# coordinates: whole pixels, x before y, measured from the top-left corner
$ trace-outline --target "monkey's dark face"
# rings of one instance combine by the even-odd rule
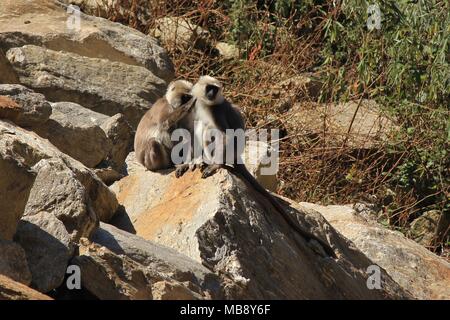
[[[192,99],[192,95],[190,92],[192,88],[192,84],[184,80],[179,80],[172,82],[169,86],[165,96],[170,105],[175,109],[187,104]]]
[[[180,94],[179,97],[175,98],[172,105],[174,108],[178,108],[186,104],[193,98],[191,94],[185,93],[184,94]]]
[[[205,86],[205,95],[207,99],[211,101],[215,101],[220,88],[218,86],[211,84],[209,84]]]
[[[213,106],[218,105],[222,103],[224,99],[223,94],[223,88],[221,83],[216,79],[212,77],[208,76],[202,76],[198,81],[193,87],[191,92],[195,98],[205,106]]]

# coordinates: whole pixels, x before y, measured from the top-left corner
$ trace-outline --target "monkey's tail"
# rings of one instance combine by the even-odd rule
[[[230,171],[236,175],[241,176],[249,183],[254,187],[254,189],[270,201],[270,202],[281,215],[288,224],[293,229],[308,241],[313,239],[320,243],[323,248],[328,255],[336,259],[336,254],[329,244],[324,241],[310,232],[301,228],[298,224],[293,221],[291,217],[274,197],[263,187],[259,183],[247,169],[244,164],[235,164],[234,167],[228,167]]]

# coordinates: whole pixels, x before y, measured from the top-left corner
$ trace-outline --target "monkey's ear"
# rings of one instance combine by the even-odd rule
[[[171,81],[168,86],[167,89],[167,91],[173,91],[175,88],[174,84],[175,82],[176,81]]]

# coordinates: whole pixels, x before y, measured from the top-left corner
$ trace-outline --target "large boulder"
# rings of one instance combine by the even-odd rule
[[[34,215],[25,217],[20,222],[15,239],[25,250],[30,269],[32,276],[32,287],[38,291],[46,293],[60,286],[63,282],[69,260],[73,253],[74,247],[71,241],[70,236],[63,223],[52,214],[47,212],[41,212]]]
[[[10,278],[6,276],[0,274],[0,300],[52,300],[51,298],[39,292],[32,289],[21,283],[17,282]]]
[[[171,249],[155,244],[106,224],[102,224],[92,237],[92,242],[84,240],[80,248],[80,255],[74,258],[71,262],[81,267],[82,286],[100,299],[207,299],[220,297],[220,285],[217,277],[204,267],[196,262]]]
[[[20,128],[8,122],[0,120],[0,166],[9,165],[0,169],[0,188],[6,182],[7,197],[11,191],[10,197],[0,199],[0,205],[16,215],[15,220],[7,221],[9,234],[13,234],[18,218],[24,213],[16,233],[15,238],[25,250],[33,278],[33,286],[43,292],[49,291],[59,286],[63,279],[67,263],[74,253],[73,249],[81,237],[89,237],[97,226],[99,220],[109,221],[117,210],[118,204],[114,194],[88,169],[79,162],[62,153],[48,141],[31,132]],[[14,190],[19,187],[19,193]],[[4,214],[0,217],[4,219]]]
[[[163,95],[166,87],[166,82],[157,77],[144,67],[126,64],[103,59],[86,57],[73,53],[56,51],[32,45],[9,49],[6,55],[19,76],[20,82],[38,92],[42,93],[51,101],[68,101],[78,103],[97,112],[112,116],[118,113],[123,113],[133,126],[137,126],[140,119],[154,101]]]
[[[0,2],[0,11],[2,15],[0,19],[0,47],[5,52],[11,48],[18,47],[28,44],[32,44],[58,51],[71,52],[81,56],[103,59],[128,65],[145,67],[156,76],[166,81],[170,81],[174,76],[174,69],[166,51],[158,45],[156,40],[134,29],[100,18],[89,16],[77,11],[71,10],[56,0],[4,0]],[[78,25],[78,15],[80,20]]]
[[[0,120],[0,154],[5,159],[17,159],[22,167],[38,176],[41,172],[43,176],[40,183],[30,191],[33,195],[27,203],[25,212],[28,216],[43,210],[53,212],[61,217],[65,212],[74,217],[79,217],[91,214],[92,210],[99,219],[106,222],[112,218],[118,208],[118,204],[114,194],[98,179],[94,173],[79,162],[63,153],[46,140],[32,132],[22,129],[7,122]],[[80,191],[75,193],[73,188],[65,188],[69,180],[78,181],[78,183],[73,182]],[[65,206],[69,208],[82,208],[86,214],[82,214],[77,210],[60,210]],[[67,216],[60,220],[71,222],[67,227],[73,232],[73,228],[69,227],[75,223]],[[81,201],[84,205],[63,204],[64,201]],[[1,169],[2,178],[8,172]],[[63,181],[58,188],[58,178]],[[53,190],[52,194],[48,194],[48,190]],[[40,201],[42,206],[36,205]],[[74,193],[84,196],[72,195]],[[45,197],[48,201],[43,200]]]
[[[0,69],[12,68],[20,83],[45,95],[52,102],[67,101],[78,103],[86,107],[111,116],[120,113],[124,114],[132,126],[136,127],[140,118],[157,99],[163,95],[168,82],[174,77],[173,66],[165,50],[159,47],[156,40],[133,29],[104,19],[88,16],[76,10],[69,9],[55,0],[33,1],[21,0],[15,1],[9,0],[0,2],[0,48],[6,55],[7,61],[1,62]]]
[[[307,203],[299,204],[306,210],[312,210],[320,212],[329,222],[332,226],[349,239],[365,254],[374,262],[386,270],[391,277],[417,299],[450,299],[450,264],[420,245],[404,236],[399,232],[386,229],[374,221],[363,216],[350,206],[323,206]]]
[[[150,31],[152,35],[161,41],[166,47],[170,48],[187,47],[185,48],[198,47],[204,47],[207,45],[209,36],[210,36],[208,31],[195,24],[189,19],[185,17],[164,17],[157,19],[154,23],[156,27]]]
[[[100,166],[102,168],[112,168],[113,170],[120,171],[124,165],[126,157],[132,145],[133,131],[131,127],[122,114],[117,114],[111,117],[93,111],[75,103],[67,102],[59,102],[55,103],[51,103],[52,113],[50,118],[47,122],[40,126],[32,129],[41,136],[47,139],[60,150],[66,154],[81,162],[88,167],[92,168]]]
[[[42,94],[36,93],[22,85],[0,84],[0,119],[8,119],[20,126],[30,128],[43,124],[48,120],[52,112],[51,105],[47,102]]]
[[[25,252],[21,246],[11,241],[5,240],[0,240],[0,274],[8,277],[15,281],[28,285],[31,283],[31,274],[28,265]]]
[[[93,168],[106,158],[111,148],[110,142],[105,133],[96,122],[96,113],[77,104],[68,102],[60,102],[58,103],[52,103],[52,114],[49,120],[45,124],[34,130],[41,136],[47,139],[60,150],[66,154],[78,160],[88,167]]]
[[[175,178],[174,173],[146,171],[143,167],[129,162],[128,167],[130,175],[111,186],[128,215],[114,221],[116,225],[129,230],[144,238],[175,249],[220,275],[225,298],[234,299],[361,299],[408,298],[409,294],[401,288],[380,268],[380,290],[370,290],[367,284],[369,275],[366,271],[373,263],[330,226],[320,214],[303,212],[295,203],[280,199],[294,222],[329,243],[337,255],[336,259],[317,253],[315,245],[296,234],[266,200],[257,194],[244,182],[223,170],[208,179],[201,179],[198,172],[189,172],[179,179]]]

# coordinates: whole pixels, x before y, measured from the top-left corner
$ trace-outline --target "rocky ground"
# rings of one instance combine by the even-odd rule
[[[169,81],[174,78],[173,66],[165,51],[156,40],[137,31],[101,18],[81,14],[80,30],[73,32],[66,24],[69,17],[65,7],[52,0],[5,0],[0,3],[0,299],[346,299],[450,299],[450,264],[402,235],[388,230],[371,220],[368,206],[322,206],[279,198],[295,222],[328,243],[336,253],[336,258],[327,257],[317,244],[307,242],[292,231],[269,204],[238,178],[224,171],[204,180],[194,171],[177,180],[172,171],[151,173],[135,162],[131,148],[134,130],[141,116],[164,91]],[[262,184],[270,190],[276,190],[276,176],[258,176],[261,162],[249,166]],[[75,265],[81,270],[81,290],[68,290],[69,271]],[[380,287],[374,289],[367,285],[370,267],[379,265]],[[259,149],[265,146],[252,143],[247,149]]]

